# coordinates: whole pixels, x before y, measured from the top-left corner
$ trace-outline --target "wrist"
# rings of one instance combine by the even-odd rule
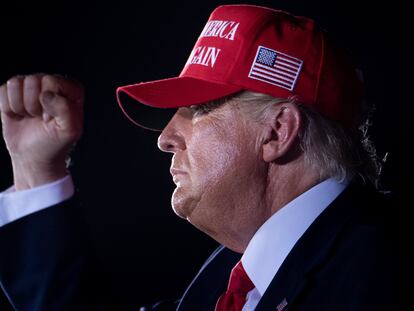
[[[16,191],[28,189],[36,187],[53,182],[59,180],[68,175],[65,160],[56,161],[53,163],[46,163],[30,161],[27,161],[23,159],[13,159],[12,161],[14,181],[14,184]]]

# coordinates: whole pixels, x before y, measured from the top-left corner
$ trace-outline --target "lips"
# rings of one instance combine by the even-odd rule
[[[180,169],[174,168],[172,168],[171,167],[170,172],[172,176],[173,182],[179,187],[181,185],[179,177],[185,174],[186,174],[186,172]]]
[[[171,169],[170,167],[170,172],[172,176],[174,176],[180,174],[185,174],[187,173],[183,170],[172,167]]]

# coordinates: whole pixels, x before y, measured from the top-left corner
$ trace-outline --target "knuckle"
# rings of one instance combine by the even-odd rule
[[[27,76],[24,81],[24,93],[25,101],[27,100],[32,101],[37,100],[37,98],[40,92],[40,82],[38,77],[34,76]]]
[[[52,75],[48,74],[46,75],[44,75],[41,79],[42,90],[48,90],[53,92],[58,93],[60,89],[60,86],[58,81],[56,77]]]
[[[42,81],[41,80],[42,84],[43,84],[47,85],[55,83],[55,80],[53,76],[49,74],[47,74],[41,77]]]
[[[40,77],[36,75],[29,75],[24,78],[24,85],[30,88],[37,87],[39,85],[40,81]]]
[[[46,89],[51,91],[62,96],[69,98],[70,100],[78,102],[83,100],[84,94],[83,85],[79,82],[71,78],[65,76],[59,75],[49,75],[51,74],[42,76],[42,90]]]
[[[34,75],[30,75],[30,76],[25,77],[24,84],[24,100],[23,100],[25,108],[28,113],[33,116],[40,115],[41,111],[40,102],[39,103],[40,87],[40,79],[38,76]]]
[[[11,78],[7,81],[7,88],[14,89],[21,87],[22,77],[16,76]]]

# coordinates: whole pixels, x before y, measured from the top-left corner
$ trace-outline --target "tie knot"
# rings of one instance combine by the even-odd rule
[[[245,295],[255,287],[254,285],[248,276],[243,266],[241,261],[240,260],[234,268],[233,268],[231,273],[228,287],[228,291],[230,292],[237,293],[243,295]]]
[[[228,286],[227,291],[220,296],[216,305],[215,311],[241,311],[246,301],[246,294],[250,291],[255,287],[245,271],[241,261],[231,270],[230,278]]]

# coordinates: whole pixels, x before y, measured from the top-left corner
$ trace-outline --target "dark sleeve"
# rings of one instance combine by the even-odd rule
[[[110,297],[107,285],[96,268],[97,264],[92,255],[87,232],[77,199],[73,198],[62,203],[17,220],[0,228],[0,284],[10,302],[17,311],[29,311],[102,310],[113,310],[114,303]]]

